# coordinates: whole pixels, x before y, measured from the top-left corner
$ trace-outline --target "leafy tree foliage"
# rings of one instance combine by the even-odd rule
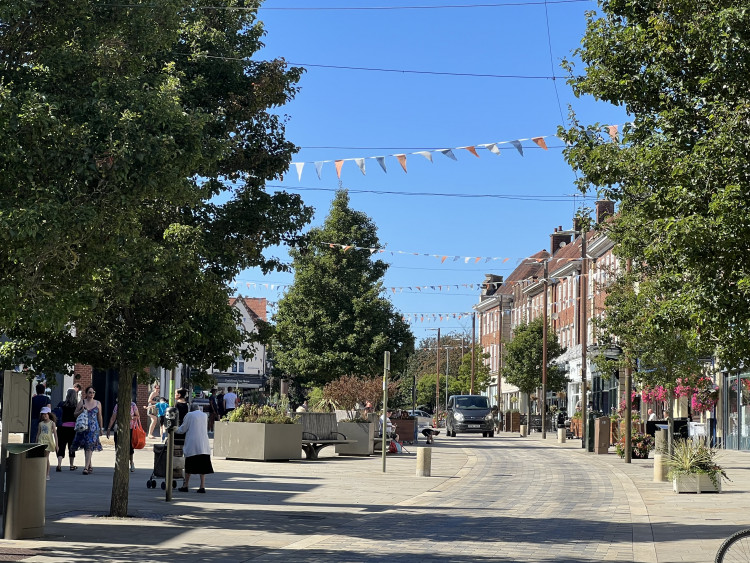
[[[750,71],[750,13],[744,3],[730,0],[711,2],[619,0],[601,3],[599,14],[590,13],[582,47],[576,51],[584,66],[584,74],[570,78],[577,95],[589,95],[624,107],[633,118],[613,143],[608,131],[597,124],[588,127],[576,122],[563,136],[570,144],[564,154],[577,171],[581,191],[593,190],[620,202],[618,218],[612,223],[610,234],[623,258],[632,258],[639,282],[651,285],[648,294],[661,296],[655,304],[662,312],[656,317],[667,320],[665,326],[696,327],[687,337],[698,337],[716,348],[725,366],[736,369],[750,358],[750,226],[750,183],[747,166],[750,161]]]
[[[330,248],[329,243],[375,248],[380,247],[374,223],[365,214],[350,208],[348,193],[341,189],[336,195],[329,214],[322,227],[313,229],[308,233],[309,245],[292,251],[295,280],[287,293],[279,302],[276,323],[276,337],[275,356],[279,366],[287,373],[308,384],[321,385],[345,375],[365,376],[382,374],[383,352],[391,351],[391,371],[398,374],[405,365],[406,356],[413,348],[413,337],[408,326],[383,293],[382,281],[387,265],[379,260],[372,260],[369,250]]]
[[[517,387],[523,393],[529,396],[542,386],[543,353],[543,319],[539,317],[529,323],[520,325],[514,329],[513,338],[505,347],[505,354],[502,375],[508,383]],[[547,390],[554,392],[564,390],[568,381],[565,370],[553,361],[566,350],[559,345],[556,333],[552,330],[548,330],[547,349]]]
[[[350,419],[354,420],[356,416],[355,410],[358,404],[362,409],[369,401],[375,410],[382,408],[383,388],[383,379],[376,377],[359,377],[351,375],[345,375],[326,384],[323,388],[323,399],[339,409],[346,410]],[[388,390],[389,397],[397,392],[398,386],[397,382],[389,381]]]
[[[170,367],[180,362],[202,370],[214,364],[225,368],[248,335],[238,332],[236,313],[228,306],[229,282],[243,269],[255,265],[267,271],[283,267],[278,259],[263,254],[268,246],[295,242],[311,214],[296,195],[265,193],[264,184],[285,171],[295,147],[284,138],[284,121],[269,110],[293,98],[301,69],[287,69],[283,60],[250,62],[264,32],[254,13],[237,0],[202,2],[170,0],[156,4],[105,4],[81,0],[52,4],[24,0],[0,5],[0,221],[2,234],[0,280],[0,328],[17,343],[4,349],[12,357],[23,353],[19,345],[34,346],[36,367],[51,370],[64,360],[119,370],[119,405],[129,405],[131,382],[151,365]],[[128,482],[129,408],[118,411],[119,441],[110,512],[114,516],[127,516]]]

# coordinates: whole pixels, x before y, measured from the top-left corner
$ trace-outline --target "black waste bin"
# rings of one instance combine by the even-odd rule
[[[595,412],[589,410],[586,431],[586,450],[589,452],[594,452],[595,438],[595,420],[597,417]]]
[[[7,501],[4,525],[4,539],[24,539],[40,537],[44,535],[46,500],[46,445],[34,443],[7,444],[6,487],[6,495]]]

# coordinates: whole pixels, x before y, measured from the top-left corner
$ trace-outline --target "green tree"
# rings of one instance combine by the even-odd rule
[[[132,378],[145,376],[148,365],[171,367],[180,362],[203,370],[214,364],[224,368],[248,335],[238,332],[236,313],[228,306],[229,283],[244,267],[259,266],[266,272],[283,267],[278,259],[264,255],[266,247],[295,241],[311,214],[296,195],[265,193],[264,182],[280,176],[287,168],[295,147],[284,138],[284,121],[270,110],[293,98],[301,69],[287,69],[284,61],[249,61],[261,45],[262,26],[241,1],[219,0],[220,9],[202,9],[202,3],[172,0],[155,5],[106,5],[76,0],[59,5],[19,2],[0,6],[0,49],[4,57],[0,72],[0,167],[0,220],[3,224],[2,255],[7,266],[0,272],[1,327],[16,343],[3,349],[9,357],[25,354],[18,344],[35,349],[34,363],[50,370],[64,359],[119,370],[118,404],[129,405]],[[110,515],[127,516],[128,494],[128,408],[118,409],[119,436]]]
[[[407,324],[385,296],[382,280],[388,265],[380,260],[373,260],[368,249],[380,247],[374,223],[364,213],[350,209],[348,193],[341,189],[336,195],[329,214],[322,227],[312,229],[308,234],[309,246],[291,251],[295,276],[293,285],[279,302],[276,316],[275,357],[279,366],[288,374],[297,378],[307,385],[322,385],[343,375],[382,375],[384,351],[391,351],[391,373],[399,373],[405,365],[406,357],[413,349],[413,337]],[[330,243],[349,245],[365,249],[330,247]]]
[[[630,259],[662,296],[657,304],[672,325],[688,320],[702,340],[715,347],[725,367],[737,368],[750,357],[750,234],[747,162],[750,158],[750,102],[748,95],[750,55],[750,12],[743,3],[726,0],[701,4],[683,0],[650,1],[621,0],[601,3],[597,13],[589,13],[586,33],[577,52],[584,69],[569,80],[578,96],[588,95],[624,107],[633,120],[623,128],[617,141],[613,143],[608,130],[598,124],[587,126],[577,122],[561,135],[569,144],[564,154],[577,172],[581,191],[593,190],[620,203],[618,217],[612,222],[610,234],[621,257]]]
[[[543,319],[539,317],[529,323],[520,325],[514,329],[513,338],[505,347],[505,354],[502,375],[508,383],[515,386],[528,397],[542,386],[543,353]],[[556,333],[552,330],[548,330],[547,347],[547,390],[554,392],[565,389],[568,380],[565,370],[553,361],[565,351],[559,344]],[[528,411],[531,412],[530,399],[528,399]]]
[[[474,387],[475,393],[486,391],[492,381],[489,365],[486,364],[484,360],[489,359],[491,354],[483,351],[482,347],[477,345],[474,362],[475,366],[474,381]],[[461,394],[469,394],[471,387],[471,368],[472,362],[471,351],[463,355],[459,368],[457,382]],[[451,386],[449,381],[449,387]]]
[[[604,314],[595,321],[599,341],[602,346],[617,344],[622,350],[622,355],[616,360],[600,360],[602,371],[611,371],[612,367],[624,367],[634,369],[633,378],[643,388],[663,387],[667,390],[668,422],[672,427],[672,414],[676,388],[680,379],[691,380],[704,369],[704,360],[710,353],[710,349],[698,335],[689,320],[665,305],[663,295],[656,284],[652,284],[637,271],[621,273],[612,285],[608,287]],[[669,448],[672,452],[672,432],[668,432]]]

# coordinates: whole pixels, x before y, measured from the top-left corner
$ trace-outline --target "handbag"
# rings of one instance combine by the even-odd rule
[[[74,426],[76,432],[84,432],[88,431],[89,427],[88,417],[88,413],[85,409],[76,419],[75,428]]]
[[[131,432],[131,446],[135,449],[143,449],[146,444],[146,433],[141,424],[140,419],[136,419],[135,425]]]

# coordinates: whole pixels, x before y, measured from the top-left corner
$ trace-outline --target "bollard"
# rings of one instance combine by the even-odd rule
[[[523,424],[521,425],[520,426],[520,436],[523,437],[527,437],[528,433],[528,425]]]
[[[666,477],[667,469],[666,465],[664,462],[664,454],[659,453],[655,453],[654,458],[653,482],[662,482],[667,480],[667,475]]]
[[[558,428],[558,443],[565,443],[566,441],[566,430],[563,426],[563,428]]]
[[[416,476],[425,477],[431,476],[431,455],[432,447],[417,447],[417,457]]]

